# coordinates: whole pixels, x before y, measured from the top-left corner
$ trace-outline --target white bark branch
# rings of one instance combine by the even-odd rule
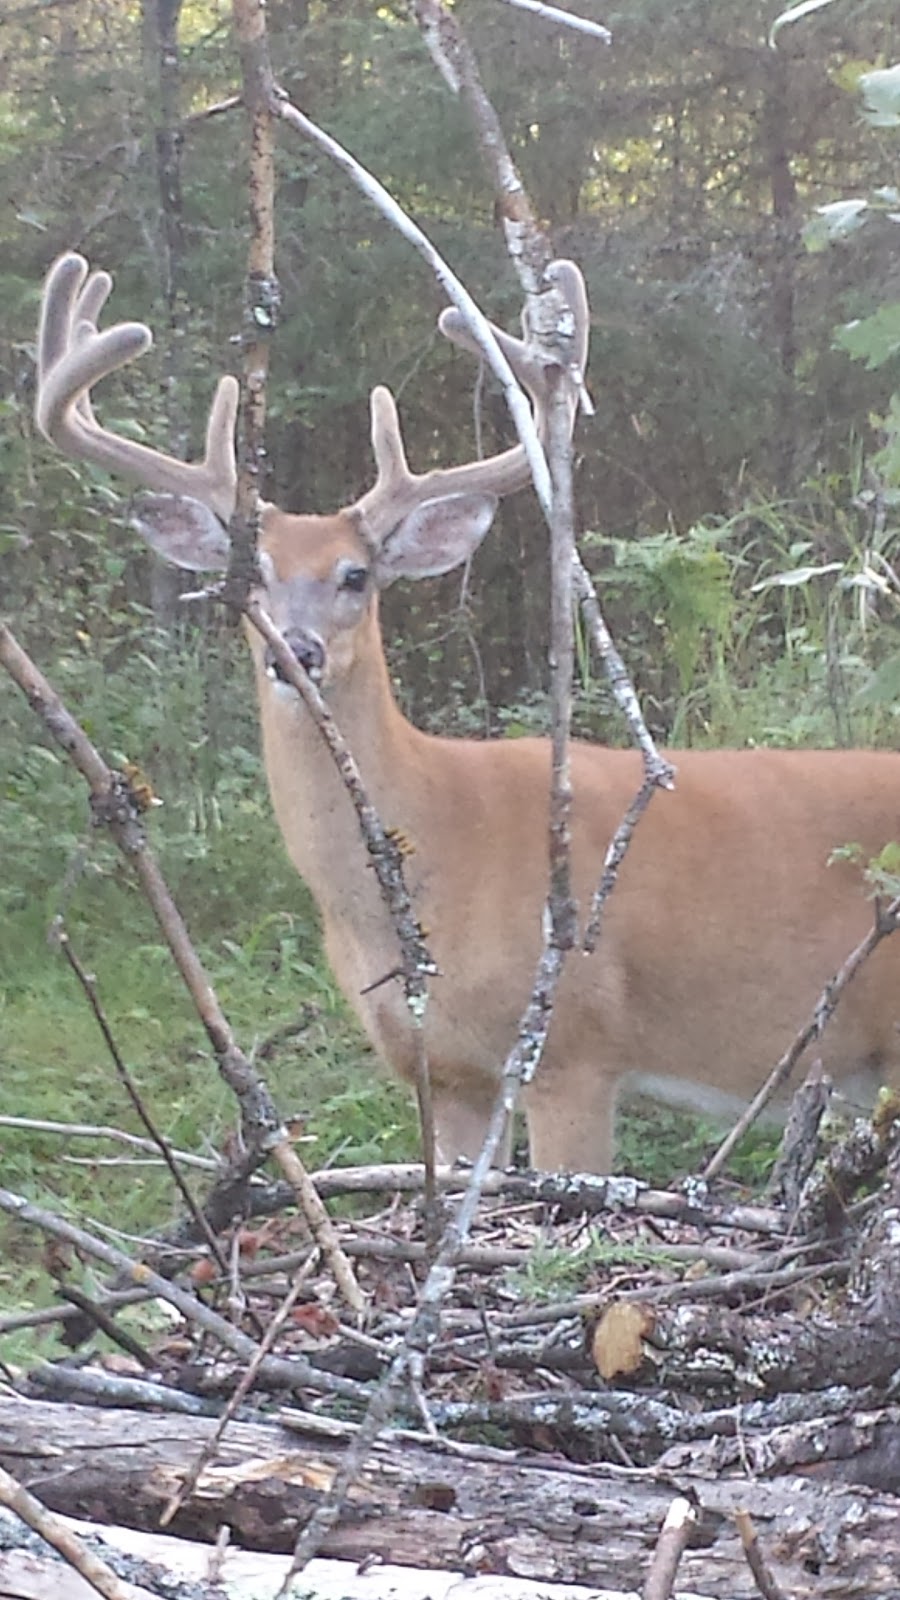
[[[555,6],[543,3],[543,0],[501,0],[506,4],[522,10],[529,11],[543,19],[556,25],[561,25],[593,37],[606,44],[612,43],[612,33],[603,25],[584,18]]]

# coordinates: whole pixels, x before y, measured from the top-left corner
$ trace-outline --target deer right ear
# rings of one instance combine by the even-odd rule
[[[230,545],[227,533],[219,520],[207,506],[192,497],[165,493],[137,495],[132,503],[130,523],[165,562],[181,569],[197,572],[224,571],[227,567]]]
[[[384,541],[377,555],[378,578],[382,586],[402,577],[416,579],[441,575],[462,564],[478,547],[491,525],[498,505],[497,497],[493,494],[468,492],[445,495],[421,502],[405,516]]]

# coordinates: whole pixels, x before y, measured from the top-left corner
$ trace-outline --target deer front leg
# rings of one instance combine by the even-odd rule
[[[451,1164],[460,1157],[473,1162],[481,1150],[490,1120],[494,1104],[494,1094],[469,1091],[465,1097],[435,1088],[433,1095],[437,1147],[440,1160]],[[502,1167],[509,1165],[511,1157],[512,1129],[507,1125],[494,1158],[493,1166]]]
[[[595,1059],[582,1064],[553,1062],[544,1059],[526,1095],[525,1106],[528,1126],[531,1166],[540,1171],[580,1172],[609,1175],[613,1168],[615,1105],[619,1077],[600,1070]]]

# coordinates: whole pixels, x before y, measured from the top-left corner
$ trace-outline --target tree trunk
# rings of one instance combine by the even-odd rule
[[[182,0],[143,0],[143,51],[150,88],[148,103],[154,123],[154,139],[159,201],[158,229],[161,285],[167,313],[168,334],[164,354],[164,389],[170,449],[174,455],[186,458],[189,444],[188,414],[182,368],[185,351],[188,347],[184,263],[183,201],[181,176],[180,73],[178,34]],[[169,630],[179,621],[179,597],[186,585],[179,570],[154,559],[151,571],[151,608],[157,625]]]

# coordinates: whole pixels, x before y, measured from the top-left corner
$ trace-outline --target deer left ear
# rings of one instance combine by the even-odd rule
[[[412,510],[385,539],[378,553],[376,565],[379,583],[384,586],[401,577],[416,579],[440,575],[462,564],[477,548],[491,526],[498,504],[498,498],[491,494],[470,492],[449,495],[424,501]]]
[[[167,493],[143,493],[133,497],[130,520],[131,524],[166,563],[184,570],[199,572],[224,571],[227,566],[230,546],[228,536],[220,521],[209,507],[192,497]]]

